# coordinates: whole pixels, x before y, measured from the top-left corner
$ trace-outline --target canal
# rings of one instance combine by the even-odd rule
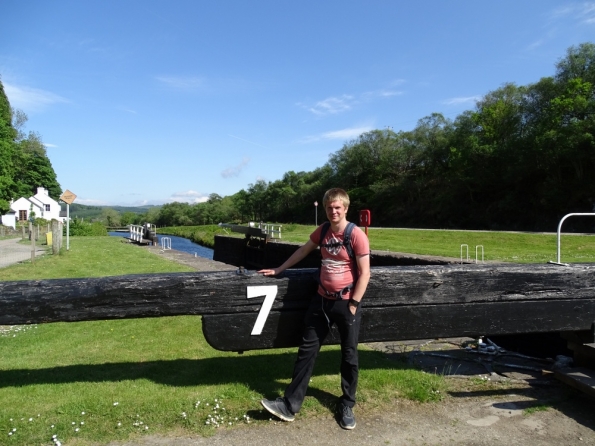
[[[184,252],[197,256],[212,260],[214,251],[213,249],[207,248],[193,242],[185,238],[177,236],[158,234],[159,241],[163,237],[167,237],[171,239],[171,249]],[[109,236],[129,237],[131,233],[127,232],[108,232]]]

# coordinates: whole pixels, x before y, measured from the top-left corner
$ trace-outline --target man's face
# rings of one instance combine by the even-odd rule
[[[328,220],[332,223],[338,223],[344,220],[346,217],[347,208],[344,206],[342,201],[338,200],[337,201],[329,202],[326,207],[326,213]]]

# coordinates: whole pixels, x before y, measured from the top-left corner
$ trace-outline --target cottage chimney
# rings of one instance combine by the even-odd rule
[[[37,190],[37,194],[46,195],[46,196],[48,195],[48,191],[44,188],[42,187],[38,187]]]

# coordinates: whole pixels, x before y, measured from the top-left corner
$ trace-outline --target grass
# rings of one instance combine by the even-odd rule
[[[174,317],[60,323],[0,328],[0,444],[49,444],[54,436],[63,443],[83,445],[125,440],[149,433],[174,433],[211,435],[218,429],[270,422],[270,416],[260,409],[259,399],[279,396],[288,384],[297,349],[281,349],[247,352],[242,355],[214,350],[203,340],[200,316]],[[127,274],[188,271],[184,266],[168,261],[149,251],[126,243],[115,237],[72,237],[68,252],[1,269],[0,280],[45,279],[71,277],[92,277]],[[360,353],[360,384],[358,392],[358,412],[362,414],[380,407],[395,398],[406,398],[421,402],[439,401],[446,385],[442,376],[423,373],[403,363],[390,360],[383,354],[362,346]],[[337,346],[324,346],[319,356],[300,417],[307,418],[333,411],[340,389],[339,363],[340,351]]]
[[[145,319],[44,324],[25,329],[6,330],[0,338],[0,354],[3,360],[0,372],[0,444],[47,444],[55,434],[59,440],[87,444],[127,439],[146,433],[162,433],[184,431],[188,434],[211,435],[219,425],[227,427],[268,422],[269,418],[260,408],[259,400],[263,397],[273,398],[281,394],[288,382],[295,356],[295,348],[247,352],[242,355],[210,349],[201,335],[200,317],[183,316]],[[373,409],[394,398],[407,398],[419,401],[436,401],[445,385],[441,377],[416,371],[401,363],[387,360],[382,353],[362,347],[358,411],[363,412]],[[340,393],[338,367],[340,352],[338,347],[325,347],[320,353],[301,417],[315,416],[333,410],[336,398]]]
[[[164,259],[153,253],[128,243],[123,243],[123,238],[115,237],[99,236],[97,237],[70,237],[70,251],[63,248],[59,256],[49,255],[36,259],[34,263],[27,262],[0,269],[0,280],[6,281],[19,280],[36,280],[62,278],[102,277],[106,276],[147,273],[189,272],[194,270],[175,262]]]
[[[528,416],[529,415],[533,415],[534,413],[546,411],[550,410],[552,408],[551,405],[547,404],[537,404],[537,405],[527,408],[523,410],[523,414]]]
[[[461,258],[461,245],[468,244],[468,253],[471,260],[476,259],[476,245],[478,258],[482,259],[482,252],[479,246],[483,246],[484,260],[519,263],[544,263],[557,258],[557,234],[505,232],[438,230],[393,229],[368,228],[368,236],[372,250],[408,253],[422,255],[433,255],[457,258]],[[565,263],[584,263],[595,262],[595,235],[587,235],[561,234],[561,261]],[[289,225],[282,225],[282,240],[291,242],[302,243],[307,240],[315,226]],[[467,250],[463,247],[463,257],[467,258]]]

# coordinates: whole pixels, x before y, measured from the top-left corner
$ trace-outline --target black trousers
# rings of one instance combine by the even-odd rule
[[[329,332],[332,325],[336,324],[341,339],[341,363],[340,367],[342,395],[340,401],[351,408],[355,405],[355,398],[358,381],[358,353],[357,349],[362,309],[358,308],[355,315],[351,313],[347,300],[333,300],[325,298],[317,294],[311,301],[305,320],[306,326],[295,364],[292,379],[284,394],[286,402],[293,413],[298,413],[302,405],[313,370],[315,361],[322,344]]]

